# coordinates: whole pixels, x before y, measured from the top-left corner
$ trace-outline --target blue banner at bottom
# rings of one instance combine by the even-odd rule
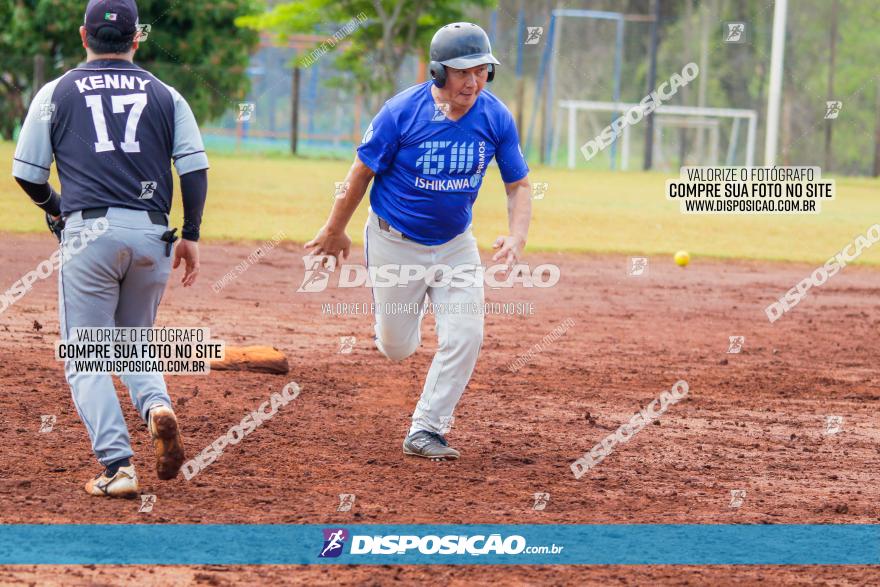
[[[222,564],[248,565],[275,564],[395,564],[636,565],[880,565],[880,525],[414,525],[113,525],[0,525],[0,564],[164,564],[173,565]]]

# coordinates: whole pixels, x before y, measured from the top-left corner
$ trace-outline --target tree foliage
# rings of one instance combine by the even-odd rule
[[[337,52],[336,65],[339,69],[350,73],[357,91],[362,95],[389,96],[397,86],[397,76],[404,59],[411,54],[427,59],[430,40],[438,28],[451,22],[466,20],[465,9],[470,7],[485,8],[497,4],[493,0],[300,0],[295,2],[280,3],[267,12],[237,19],[237,23],[244,28],[277,33],[280,38],[293,33],[307,33],[325,35],[334,40],[331,44]],[[360,14],[367,18],[341,43],[336,43],[334,36],[346,23],[357,22]],[[311,50],[296,58],[298,66],[309,66]],[[321,50],[321,43],[316,43],[315,49]],[[339,84],[342,79],[332,80]]]
[[[138,0],[140,22],[152,26],[147,42],[142,43],[134,61],[182,92],[199,120],[209,120],[219,116],[244,96],[250,84],[246,72],[250,55],[259,40],[255,31],[237,29],[234,18],[257,11],[263,4],[258,0],[189,0],[171,3],[161,0]],[[40,55],[45,57],[45,82],[53,79],[83,60],[85,55],[78,30],[82,23],[86,2],[82,0],[0,0],[0,138],[10,138],[22,119],[30,99],[38,88],[34,88],[34,57]]]

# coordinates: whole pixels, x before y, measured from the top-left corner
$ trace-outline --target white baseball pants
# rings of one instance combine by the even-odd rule
[[[145,211],[110,206],[106,216],[109,227],[106,232],[87,246],[78,254],[63,261],[59,273],[59,309],[62,340],[72,340],[74,329],[84,327],[152,327],[172,268],[172,258],[165,255],[166,243],[160,239],[168,226],[154,225]],[[75,360],[66,360],[65,374],[72,391],[73,402],[88,432],[94,453],[103,465],[132,456],[129,433],[110,373],[78,372]],[[156,404],[172,405],[162,372],[121,375],[121,380],[128,387],[132,402],[145,422],[148,409]],[[79,211],[67,217],[62,237],[62,248],[86,229],[95,227],[96,219],[84,219]]]
[[[439,246],[426,246],[405,238],[393,228],[387,230],[380,228],[379,219],[371,209],[365,230],[366,263],[371,272],[384,265],[421,267],[448,266],[462,279],[446,285],[437,283],[443,279],[412,279],[402,286],[373,286],[376,344],[383,354],[393,361],[401,361],[413,354],[420,345],[420,329],[427,295],[434,309],[438,348],[428,373],[421,396],[413,414],[410,433],[423,430],[444,434],[450,427],[454,410],[473,372],[482,343],[484,321],[483,312],[484,296],[481,263],[476,241],[470,228],[450,241]],[[459,285],[465,281],[470,282],[465,286]]]

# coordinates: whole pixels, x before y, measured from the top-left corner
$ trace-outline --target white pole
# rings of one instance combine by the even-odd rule
[[[746,155],[746,166],[750,167],[754,166],[757,119],[756,115],[753,112],[749,117],[747,136]]]
[[[728,166],[734,166],[735,154],[737,149],[739,130],[741,119],[739,118],[734,118],[731,134],[729,141],[725,165]]]
[[[772,166],[776,163],[779,123],[785,38],[787,6],[787,0],[775,0],[773,31],[770,71],[767,122],[765,142],[765,166]]]
[[[556,121],[555,125],[556,131],[553,136],[551,155],[550,162],[551,166],[555,166],[560,142],[563,112],[561,108],[558,108],[556,112]]]
[[[575,169],[576,159],[576,154],[578,151],[576,147],[576,117],[577,111],[572,105],[568,109],[568,169]]]
[[[563,17],[557,17],[554,29],[554,36],[552,40],[554,50],[551,55],[548,75],[547,98],[546,96],[547,107],[545,113],[547,120],[547,134],[544,138],[551,142],[545,148],[552,149],[552,144],[556,144],[556,135],[559,131],[558,126],[554,129],[554,119],[551,113],[553,107],[551,101],[556,99],[556,77],[558,64],[560,31]],[[555,157],[554,153],[551,157]]]
[[[714,120],[715,124],[710,127],[710,142],[711,140],[710,153],[711,165],[715,166],[719,166],[719,156],[720,134],[718,121]]]

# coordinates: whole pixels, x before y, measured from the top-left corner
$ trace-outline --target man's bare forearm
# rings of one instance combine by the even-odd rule
[[[336,199],[326,225],[328,231],[332,233],[343,233],[357,208],[360,204],[373,177],[372,171],[357,158],[349,171],[344,183],[345,189],[344,194]]]
[[[510,234],[521,238],[524,244],[527,239],[531,216],[531,185],[527,182],[517,184],[516,188],[508,192],[508,208],[509,226]]]

